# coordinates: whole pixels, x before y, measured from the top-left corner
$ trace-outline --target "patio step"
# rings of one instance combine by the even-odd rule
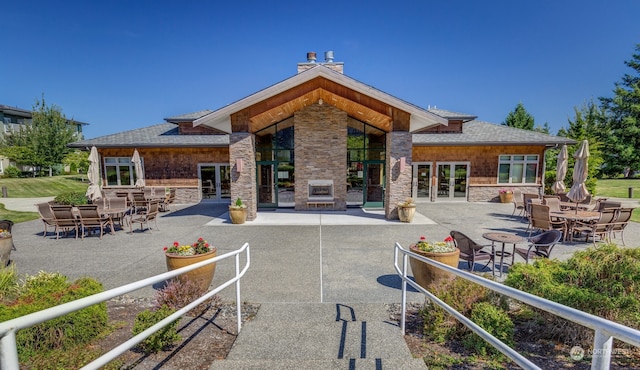
[[[423,360],[413,358],[398,327],[389,321],[389,316],[384,305],[380,303],[372,304],[365,303],[351,304],[321,303],[266,303],[261,306],[255,319],[246,323],[226,359],[214,363],[209,369],[288,369],[299,368],[336,369],[381,368],[426,369]]]

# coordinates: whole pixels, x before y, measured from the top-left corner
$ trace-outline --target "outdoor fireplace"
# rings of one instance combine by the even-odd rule
[[[333,200],[334,196],[333,187],[333,180],[309,180],[308,184],[309,188],[308,195],[308,200],[312,201]]]

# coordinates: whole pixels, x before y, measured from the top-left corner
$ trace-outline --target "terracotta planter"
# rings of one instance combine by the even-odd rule
[[[513,193],[509,192],[510,193],[500,193],[500,197],[501,203],[512,203],[513,201]]]
[[[230,207],[229,210],[229,215],[232,223],[235,224],[241,224],[245,223],[247,216],[247,208],[240,208]]]
[[[410,258],[410,264],[413,275],[416,282],[425,289],[430,290],[437,285],[449,280],[453,279],[455,275],[421,261],[414,258]],[[425,252],[418,250],[414,245],[410,245],[410,250],[415,253],[433,260],[443,263],[452,267],[458,267],[458,265],[460,250],[457,248],[455,252],[441,253],[437,253]]]
[[[13,244],[12,237],[11,236],[4,238],[0,238],[0,267],[3,267],[8,265],[10,260],[10,254],[12,250]]]
[[[398,206],[398,216],[400,221],[403,222],[408,222],[408,223],[412,222],[414,215],[415,215],[416,207],[415,205],[411,205],[407,206]]]
[[[181,256],[173,254],[165,254],[166,258],[166,264],[169,271],[170,271],[209,259],[217,256],[217,249],[214,249],[208,253],[189,256]],[[188,279],[197,282],[202,292],[204,292],[208,290],[213,278],[215,271],[216,263],[213,263],[178,276],[179,279]]]

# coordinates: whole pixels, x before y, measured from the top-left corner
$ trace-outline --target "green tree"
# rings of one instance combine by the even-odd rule
[[[67,154],[63,160],[63,164],[68,165],[72,172],[78,171],[79,172],[87,172],[88,168],[90,164],[89,159],[88,161],[89,152],[85,151],[76,150]]]
[[[613,176],[623,173],[629,178],[635,171],[640,169],[640,122],[640,44],[637,44],[632,59],[624,63],[633,70],[633,74],[625,74],[620,82],[615,83],[614,97],[600,97],[601,105],[607,116],[606,129],[607,138],[604,143],[604,157],[605,163],[603,171],[606,175]]]
[[[9,135],[4,136],[0,145],[3,155],[15,160],[21,164],[30,165],[37,169],[50,168],[54,165],[62,163],[65,156],[71,151],[66,145],[76,139],[74,126],[73,122],[68,120],[63,114],[61,109],[55,105],[47,106],[43,96],[42,100],[37,100],[33,108],[31,123],[25,124]]]
[[[528,130],[534,130],[534,117],[526,111],[524,105],[520,102],[513,111],[508,114],[505,120],[502,124],[511,127],[523,129]]]

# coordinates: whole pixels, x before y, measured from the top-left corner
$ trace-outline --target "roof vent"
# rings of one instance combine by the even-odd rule
[[[333,51],[326,51],[324,55],[325,57],[325,62],[329,63],[333,63],[334,55],[333,56]]]
[[[307,62],[311,63],[315,63],[316,61],[316,53],[314,52],[308,52],[307,55]]]

